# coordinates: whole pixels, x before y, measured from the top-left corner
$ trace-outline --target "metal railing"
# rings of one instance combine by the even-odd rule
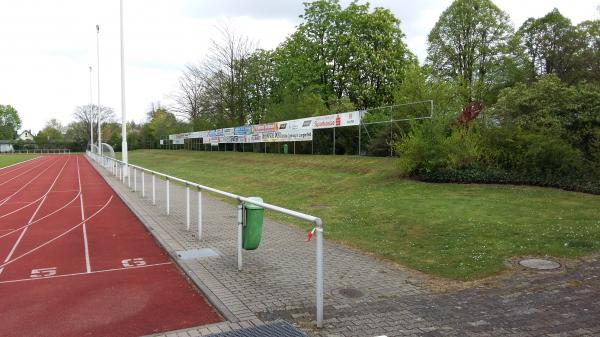
[[[203,218],[202,211],[202,191],[210,192],[237,201],[237,267],[240,272],[243,266],[242,259],[243,204],[245,202],[252,204],[311,223],[315,225],[316,261],[316,326],[321,329],[323,325],[323,304],[324,284],[323,261],[323,223],[320,218],[271,204],[257,201],[252,199],[185,180],[139,166],[125,163],[116,159],[92,153],[88,151],[87,155],[106,169],[132,190],[138,193],[137,171],[141,171],[141,190],[142,198],[146,198],[145,174],[151,174],[152,205],[156,205],[156,177],[163,178],[165,182],[165,204],[166,214],[169,215],[171,207],[170,186],[171,181],[183,184],[186,188],[186,227],[189,231],[191,227],[191,220],[190,189],[194,187],[197,191],[198,215],[197,231],[199,241],[202,237]],[[133,169],[133,183],[131,173]]]

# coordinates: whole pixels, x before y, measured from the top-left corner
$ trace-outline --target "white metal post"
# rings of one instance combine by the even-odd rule
[[[132,186],[131,181],[131,176],[129,170],[129,166],[127,165],[125,165],[125,169],[127,178],[128,184],[129,189],[131,189]]]
[[[202,236],[202,192],[200,188],[198,188],[197,197],[198,205],[198,239],[200,240]]]
[[[153,172],[152,177],[152,204],[155,205],[156,205],[156,201],[155,184],[155,176]]]
[[[97,35],[97,72],[98,92],[97,97],[98,101],[97,110],[97,130],[98,150],[98,155],[102,155],[101,140],[101,119],[100,96],[100,78],[99,55],[99,25],[96,25]]]
[[[141,174],[141,178],[142,182],[141,181],[142,187],[142,198],[145,198],[145,171],[142,170]]]
[[[92,87],[92,66],[89,66],[90,78],[90,103],[88,113],[89,113],[90,127],[90,152],[93,153],[93,147],[94,143],[93,136],[93,117],[92,119],[93,112],[93,108]]]
[[[137,170],[134,166],[133,171],[134,181],[134,185],[133,190],[135,192],[137,192]]]
[[[188,184],[186,182],[186,228],[189,232],[190,228],[190,189]]]
[[[243,220],[243,207],[241,202],[239,202],[238,207],[238,234],[237,251],[238,259],[237,257],[238,266],[238,270],[241,271],[242,269],[242,242]]]
[[[316,223],[316,287],[317,325],[318,329],[323,327],[323,295],[324,291],[323,270],[323,231],[322,224],[319,218]]]
[[[168,176],[165,181],[166,181],[166,214],[169,215],[170,213],[170,182]]]
[[[120,41],[121,63],[121,97],[122,119],[122,159],[125,165],[128,166],[128,152],[127,143],[126,120],[126,111],[125,88],[125,72],[124,65],[125,67],[124,58],[124,44],[123,21],[123,2],[124,1],[120,0]],[[130,172],[126,172],[127,175]]]

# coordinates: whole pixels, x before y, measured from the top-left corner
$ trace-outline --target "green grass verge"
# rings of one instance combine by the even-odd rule
[[[37,157],[37,155],[31,154],[0,154],[0,168],[1,168],[17,163]]]
[[[472,280],[492,275],[506,269],[505,261],[513,256],[546,255],[571,258],[588,254],[600,249],[600,196],[591,195],[546,188],[518,186],[438,184],[404,180],[397,177],[396,159],[367,157],[288,155],[241,153],[141,150],[129,152],[131,162],[142,166],[209,186],[247,196],[261,196],[267,202],[321,217],[324,221],[326,238],[348,245],[427,273],[458,280]]]

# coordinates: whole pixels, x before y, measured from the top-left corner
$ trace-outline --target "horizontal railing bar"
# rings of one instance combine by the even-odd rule
[[[267,203],[255,201],[245,197],[196,183],[172,176],[136,165],[132,164],[127,164],[131,167],[174,181],[197,188],[201,190],[210,192],[243,202],[251,203],[257,206],[287,215],[295,218],[313,223],[320,228],[323,226],[320,218],[314,216]],[[125,165],[123,161],[114,158],[104,157],[119,163]]]

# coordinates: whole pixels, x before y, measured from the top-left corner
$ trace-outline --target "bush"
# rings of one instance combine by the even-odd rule
[[[554,134],[525,132],[520,127],[480,127],[479,125],[451,128],[448,120],[439,119],[413,124],[411,131],[395,144],[400,160],[400,168],[403,175],[431,182],[523,184],[554,187],[577,191],[600,194],[600,186],[580,151],[572,147],[568,141]]]
[[[419,172],[431,172],[443,168],[459,169],[470,167],[480,159],[479,133],[476,128],[459,128],[453,129],[449,127],[449,121],[446,117],[436,119],[412,123],[410,132],[397,142],[395,148],[400,160],[400,167],[403,174],[410,175]]]

